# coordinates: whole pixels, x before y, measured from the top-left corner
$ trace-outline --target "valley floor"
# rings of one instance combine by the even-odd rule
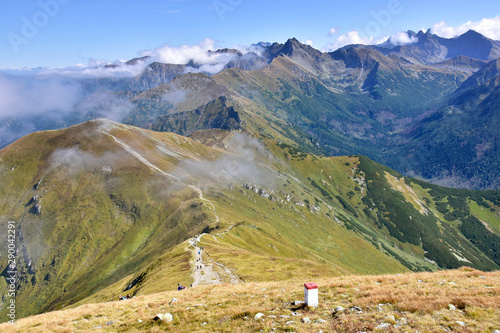
[[[486,272],[463,268],[459,270],[442,271],[435,273],[415,273],[373,276],[347,276],[332,278],[319,278],[315,281],[319,287],[319,308],[308,309],[298,302],[303,300],[303,283],[309,281],[278,281],[274,282],[208,285],[138,297],[128,300],[83,305],[76,308],[52,312],[17,320],[15,326],[5,323],[0,326],[1,332],[88,332],[92,331],[107,332],[266,332],[370,332],[375,331],[394,332],[493,332],[500,329],[500,271]],[[156,314],[172,314],[172,321],[153,321]]]

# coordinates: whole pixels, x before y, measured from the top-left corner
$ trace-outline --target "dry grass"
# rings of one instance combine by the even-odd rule
[[[384,332],[441,332],[445,330],[456,332],[490,332],[500,328],[500,272],[483,272],[464,268],[459,270],[426,273],[374,276],[354,276],[315,280],[319,286],[320,306],[314,310],[292,305],[293,300],[303,300],[302,281],[251,283],[235,285],[205,286],[186,290],[181,292],[173,291],[138,297],[131,300],[84,305],[77,308],[53,312],[18,320],[14,328],[9,324],[0,325],[1,332],[83,332],[99,330],[105,332],[252,332],[256,331],[273,332],[293,331],[298,332],[344,332],[377,331],[376,327],[382,323],[391,324]],[[156,323],[152,319],[156,314],[170,312],[175,320],[169,323]],[[333,309],[339,306],[345,307],[345,311],[333,315]],[[260,312],[266,316],[256,321],[253,316]],[[304,323],[300,320],[305,317],[311,318],[312,323]],[[350,310],[357,305],[363,312]],[[456,306],[455,310],[448,309],[449,304]],[[174,296],[179,301],[169,304]]]

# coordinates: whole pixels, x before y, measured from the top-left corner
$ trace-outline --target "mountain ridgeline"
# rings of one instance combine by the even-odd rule
[[[500,180],[498,165],[499,147],[498,59],[500,55],[500,42],[489,39],[473,30],[455,38],[443,38],[428,32],[407,31],[412,43],[401,45],[393,44],[391,39],[379,45],[349,45],[332,52],[322,52],[293,38],[284,43],[261,43],[251,46],[253,51],[245,53],[230,49],[211,51],[209,56],[224,55],[230,59],[217,74],[205,72],[203,65],[193,60],[185,64],[166,64],[152,61],[149,57],[133,59],[122,66],[136,66],[142,63],[146,66],[142,73],[134,77],[83,79],[79,81],[85,94],[84,101],[75,106],[75,110],[57,119],[40,117],[36,123],[19,117],[5,120],[5,132],[27,133],[36,130],[60,128],[93,119],[102,115],[89,101],[102,100],[106,96],[116,96],[119,105],[97,104],[106,109],[117,109],[112,117],[130,125],[188,135],[196,130],[213,128],[265,132],[270,133],[270,128],[277,130],[282,138],[295,142],[303,151],[328,156],[359,154],[365,155],[404,174],[445,186],[475,189],[498,189]],[[3,138],[2,146],[10,142]]]
[[[194,262],[187,240],[205,233],[201,240],[208,260],[245,282],[287,279],[310,279],[320,276],[336,276],[348,274],[376,274],[434,270],[467,266],[483,270],[500,269],[500,192],[450,189],[408,178],[363,156],[321,157],[304,152],[296,144],[279,139],[281,128],[277,126],[251,136],[242,131],[214,130],[195,130],[190,138],[167,132],[157,132],[100,119],[60,130],[33,133],[0,150],[0,225],[5,236],[10,220],[15,224],[18,280],[16,285],[18,317],[90,302],[114,300],[118,294],[144,295],[193,283]],[[7,244],[5,240],[0,251],[0,291],[3,296],[1,315],[5,319],[9,272]]]

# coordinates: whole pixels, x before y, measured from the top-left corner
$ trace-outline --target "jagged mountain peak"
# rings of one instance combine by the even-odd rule
[[[322,52],[314,48],[309,45],[301,43],[299,40],[294,37],[287,40],[277,52],[272,56],[275,57],[279,55],[284,55],[290,57],[292,57],[298,53],[305,53],[318,55]]]

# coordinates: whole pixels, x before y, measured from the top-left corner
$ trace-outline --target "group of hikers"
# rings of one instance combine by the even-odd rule
[[[133,298],[130,294],[127,294],[127,296],[121,296],[120,294],[119,299],[120,300],[125,300]]]

